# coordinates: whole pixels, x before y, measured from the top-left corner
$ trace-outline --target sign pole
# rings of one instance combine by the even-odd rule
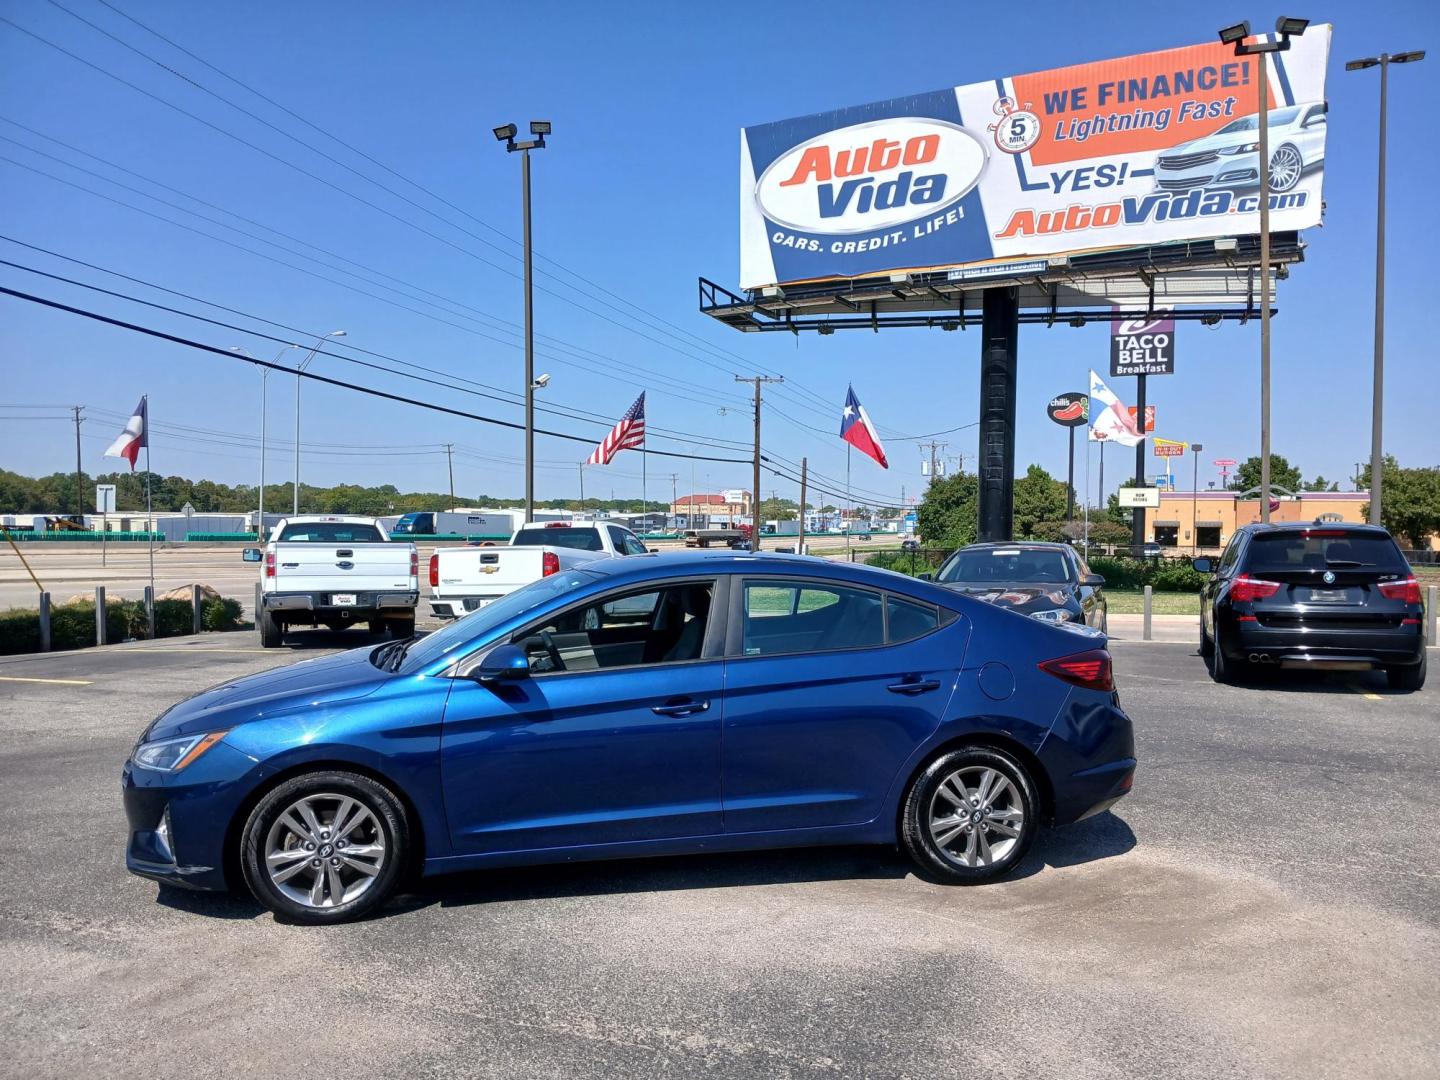
[[[1074,450],[1075,434],[1075,428],[1070,426],[1069,432],[1067,495],[1067,503],[1066,518],[1067,522],[1073,522],[1075,501],[1074,492],[1074,476],[1075,454]],[[1086,478],[1088,495],[1088,471]],[[1087,441],[1087,461],[1088,459],[1088,439]]]
[[[1132,526],[1132,554],[1138,556],[1143,552],[1145,525],[1145,509],[1137,506],[1133,511]],[[1146,374],[1137,374],[1137,400],[1136,413],[1140,433],[1144,435],[1146,424]],[[1146,439],[1142,438],[1135,446],[1135,482],[1137,486],[1145,487],[1145,463]]]

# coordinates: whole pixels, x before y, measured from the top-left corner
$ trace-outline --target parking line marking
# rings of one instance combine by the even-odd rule
[[[94,680],[60,679],[29,677],[22,677],[0,676],[0,682],[32,683],[58,685],[92,685]]]

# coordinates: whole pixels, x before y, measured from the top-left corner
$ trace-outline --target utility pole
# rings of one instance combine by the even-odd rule
[[[447,463],[449,478],[450,507],[453,511],[455,501],[454,479],[453,472],[453,443],[442,444],[447,456]]]
[[[754,445],[752,501],[752,528],[751,547],[752,551],[760,550],[760,534],[759,505],[760,497],[762,384],[769,383],[784,384],[784,376],[774,377],[758,376],[751,378],[735,375],[735,381],[741,383],[754,383]]]
[[[585,499],[584,492],[584,461],[579,464],[579,480],[580,508],[583,513],[584,510],[584,503]]]
[[[83,519],[85,505],[81,445],[81,411],[83,406],[77,405],[71,407],[74,415],[76,442],[76,491],[77,495],[76,514]]]
[[[942,458],[942,451],[948,448],[948,443],[932,441],[928,444],[920,443],[920,449],[929,449],[929,481],[933,484],[940,474]]]
[[[667,516],[667,521],[677,513],[675,509],[678,501],[678,492],[677,488],[678,482],[678,474],[673,473],[669,475],[672,482],[672,498],[670,512]]]
[[[808,473],[808,457],[802,457],[802,463],[800,485],[800,500],[798,536],[796,554],[804,554],[805,550],[806,503],[807,499]]]

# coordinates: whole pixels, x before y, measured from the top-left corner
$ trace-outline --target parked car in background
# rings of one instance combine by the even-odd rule
[[[543,578],[424,638],[359,649],[231,681],[171,708],[145,730],[123,768],[128,869],[147,878],[205,889],[247,886],[261,903],[289,920],[334,924],[380,906],[411,869],[430,874],[507,865],[837,844],[900,845],[928,876],[957,885],[984,882],[1013,870],[1043,825],[1061,825],[1101,812],[1130,791],[1136,766],[1131,722],[1119,705],[1103,636],[1025,618],[929,583],[869,567],[784,556],[678,552],[652,558],[604,558]]]
[[[389,542],[382,524],[375,518],[322,515],[283,518],[272,530],[272,540],[263,548],[245,548],[244,561],[261,563],[262,590],[256,620],[263,648],[280,647],[285,633],[297,626],[324,626],[336,631],[362,623],[374,634],[388,630],[395,638],[413,637],[418,596],[418,555],[414,544]]]
[[[1107,604],[1103,592],[1104,578],[1090,571],[1082,556],[1068,544],[1038,542],[972,544],[951,554],[934,574],[933,581],[959,592],[1046,622],[1083,624],[1108,634]]]
[[[518,529],[507,545],[483,545],[439,549],[428,560],[431,612],[439,618],[454,618],[479,609],[534,581],[600,558],[646,554],[649,549],[627,528],[606,522],[579,521],[531,522]]]
[[[1217,682],[1235,682],[1260,666],[1317,670],[1383,669],[1393,688],[1418,691],[1427,676],[1421,588],[1404,556],[1389,533],[1380,526],[1318,523],[1311,525],[1246,525],[1236,531],[1218,562],[1207,558],[1193,559],[1194,569],[1211,575],[1201,595],[1201,649]]]
[[[1239,117],[1213,133],[1166,150],[1156,157],[1154,169],[1155,184],[1161,191],[1182,192],[1198,187],[1239,189],[1259,186],[1258,112]],[[1272,109],[1267,113],[1270,156],[1270,191],[1283,194],[1296,186],[1305,172],[1323,166],[1328,107],[1322,101]]]
[[[726,546],[737,549],[750,544],[752,528],[748,523],[734,526],[684,530],[683,536],[685,547],[707,548],[713,544]]]

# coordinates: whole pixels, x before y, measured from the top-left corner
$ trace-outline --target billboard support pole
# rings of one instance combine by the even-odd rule
[[[1263,523],[1270,523],[1271,459],[1270,401],[1271,397],[1270,307],[1271,303],[1269,193],[1270,185],[1268,125],[1268,61],[1262,53],[1258,58],[1259,130],[1259,162],[1261,314],[1261,389],[1261,519]]]
[[[984,289],[982,296],[982,345],[980,384],[978,539],[982,542],[1011,540],[1013,536],[1013,500],[1016,400],[1016,376],[1019,312],[1018,287]]]
[[[1145,508],[1137,506],[1133,511],[1132,524],[1132,554],[1138,556],[1142,555],[1145,539]],[[1136,414],[1140,431],[1144,435],[1146,426],[1146,390],[1147,376],[1143,374],[1137,375]],[[1135,484],[1139,487],[1145,486],[1145,456],[1147,439],[1142,438],[1135,446]]]

